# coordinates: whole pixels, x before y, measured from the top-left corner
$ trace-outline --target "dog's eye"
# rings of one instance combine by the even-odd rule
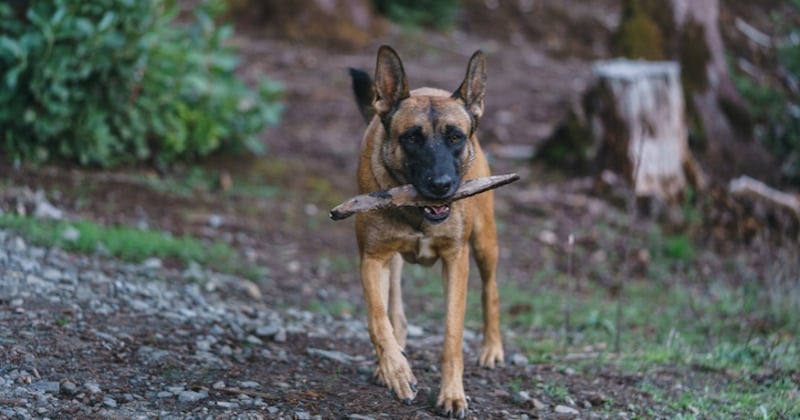
[[[419,144],[423,142],[424,138],[421,132],[417,129],[412,129],[407,132],[400,135],[399,140],[404,143],[408,143]]]
[[[449,138],[451,142],[457,142],[463,139],[463,135],[462,135],[459,133],[452,133]]]

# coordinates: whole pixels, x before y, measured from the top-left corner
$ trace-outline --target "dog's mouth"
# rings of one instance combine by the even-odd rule
[[[444,205],[428,206],[421,207],[422,214],[427,220],[433,223],[441,223],[449,217],[450,213],[450,207],[449,203]]]

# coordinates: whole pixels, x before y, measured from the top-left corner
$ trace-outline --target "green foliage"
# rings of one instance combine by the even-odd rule
[[[431,27],[436,29],[445,30],[450,28],[454,21],[459,4],[459,0],[373,0],[373,3],[378,11],[392,20],[405,26],[412,27]]]
[[[754,134],[781,162],[781,173],[791,182],[800,183],[800,97],[783,87],[754,80],[745,75],[734,75],[734,81],[738,90],[750,106],[755,126]],[[795,80],[800,73],[800,28],[795,26],[784,29],[787,35],[776,49],[778,60],[786,74]],[[800,0],[792,0],[791,4],[800,12]]]
[[[666,256],[673,259],[687,262],[691,261],[694,255],[694,249],[690,238],[686,235],[676,235],[674,236],[668,236],[664,238],[663,247],[663,251]]]
[[[223,9],[219,3],[207,0],[196,6],[191,24],[179,25],[173,22],[178,10],[178,2],[171,0],[74,0],[24,1],[0,4],[0,137],[0,149],[15,158],[39,162],[51,159],[74,161],[84,165],[110,166],[122,163],[149,160],[162,164],[178,159],[202,157],[219,150],[263,150],[258,136],[265,126],[278,123],[281,108],[278,98],[281,88],[273,82],[261,80],[257,89],[250,88],[234,75],[239,59],[226,43],[232,33],[231,26],[216,26],[214,19]]]

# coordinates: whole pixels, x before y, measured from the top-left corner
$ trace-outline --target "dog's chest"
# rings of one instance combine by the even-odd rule
[[[429,266],[435,263],[439,257],[434,247],[434,241],[432,238],[417,234],[415,238],[410,238],[408,246],[402,253],[404,260],[410,263],[421,264],[419,265]]]

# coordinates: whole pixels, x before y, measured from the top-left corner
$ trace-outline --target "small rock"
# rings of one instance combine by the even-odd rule
[[[293,414],[295,414],[295,419],[298,420],[311,420],[311,416],[309,413],[301,411],[297,411]]]
[[[294,274],[298,273],[301,269],[301,265],[299,261],[294,260],[287,262],[286,268],[289,273]]]
[[[555,412],[559,414],[572,415],[578,415],[580,414],[578,410],[574,408],[564,405],[557,405],[554,410]]]
[[[46,268],[42,273],[42,277],[46,280],[54,282],[58,281],[62,278],[63,274],[61,271],[53,268]]]
[[[285,329],[284,328],[280,328],[278,332],[274,335],[273,340],[273,341],[277,342],[282,343],[287,341],[287,333]]]
[[[67,379],[61,381],[59,390],[62,394],[69,395],[73,395],[77,393],[78,389],[76,384],[71,381]]]
[[[254,389],[259,388],[261,387],[260,383],[253,381],[243,381],[239,383],[239,386],[246,389]]]
[[[23,252],[25,251],[27,247],[25,241],[20,237],[15,237],[13,241],[12,240],[11,249],[12,251]]]
[[[84,384],[84,389],[91,394],[97,394],[101,392],[103,392],[102,391],[99,385],[95,382],[88,382]]]
[[[198,351],[202,351],[207,352],[211,350],[212,343],[208,340],[204,340],[200,339],[202,340],[197,340],[196,345]]]
[[[37,391],[54,394],[58,393],[60,389],[60,385],[58,382],[50,381],[39,381],[32,384],[31,388]]]
[[[515,353],[510,356],[509,361],[511,365],[518,366],[526,366],[528,363],[528,358],[525,356],[519,353]]]
[[[167,391],[161,391],[156,394],[157,399],[158,398],[168,398],[173,396],[173,394],[171,392]]]
[[[591,409],[593,407],[590,401],[586,400],[584,400],[582,404],[584,409]]]
[[[200,281],[206,279],[206,274],[203,269],[198,263],[194,261],[190,261],[186,269],[182,272],[181,276],[188,281]]]
[[[162,268],[163,267],[163,263],[161,259],[154,257],[150,257],[152,258],[148,258],[142,262],[142,267],[149,270],[157,270]]]
[[[79,239],[81,235],[80,231],[76,228],[72,226],[68,226],[61,232],[62,239],[68,242],[74,242]]]
[[[520,392],[516,392],[513,396],[513,399],[518,403],[523,403],[530,400],[531,399],[530,394],[526,391],[518,391]]]
[[[63,211],[54,206],[43,198],[37,202],[34,212],[34,217],[41,219],[54,219],[58,220],[63,218]]]
[[[553,232],[548,230],[544,230],[539,233],[538,238],[540,241],[547,245],[553,246],[557,244],[558,240],[557,235]]]
[[[245,340],[247,343],[255,345],[263,345],[263,342],[257,337],[253,335],[248,335]]]
[[[193,402],[197,402],[204,399],[208,397],[208,392],[199,392],[186,390],[179,393],[178,397],[178,401],[183,402],[187,402],[191,403]]]
[[[256,329],[255,334],[260,337],[264,337],[269,338],[273,337],[280,331],[280,327],[276,325],[267,325],[265,326],[260,326]]]
[[[103,404],[107,407],[111,408],[115,408],[117,407],[117,403],[116,400],[110,397],[105,397],[103,400]]]
[[[534,409],[538,410],[542,410],[546,408],[548,406],[541,401],[535,398],[532,398],[531,401],[532,404]]]
[[[353,420],[375,420],[375,418],[370,416],[355,414],[351,414],[348,418],[348,419]]]
[[[354,357],[339,351],[327,350],[312,348],[308,347],[306,350],[309,355],[321,357],[339,362],[344,364],[348,364],[352,363],[355,359]]]
[[[410,337],[420,337],[424,335],[424,331],[422,327],[416,325],[408,324],[407,327],[407,335]]]
[[[214,389],[217,390],[224,389],[226,386],[225,382],[221,380],[216,382],[212,385],[213,390]]]
[[[213,214],[209,216],[208,222],[210,227],[214,228],[218,228],[223,224],[224,220],[223,216],[217,215],[218,214]]]
[[[225,329],[221,327],[218,325],[213,325],[209,330],[209,334],[216,336],[220,336],[225,334],[226,333]]]
[[[185,390],[185,387],[181,385],[176,385],[178,386],[169,386],[165,387],[165,390],[168,391],[174,395],[177,395]]]

